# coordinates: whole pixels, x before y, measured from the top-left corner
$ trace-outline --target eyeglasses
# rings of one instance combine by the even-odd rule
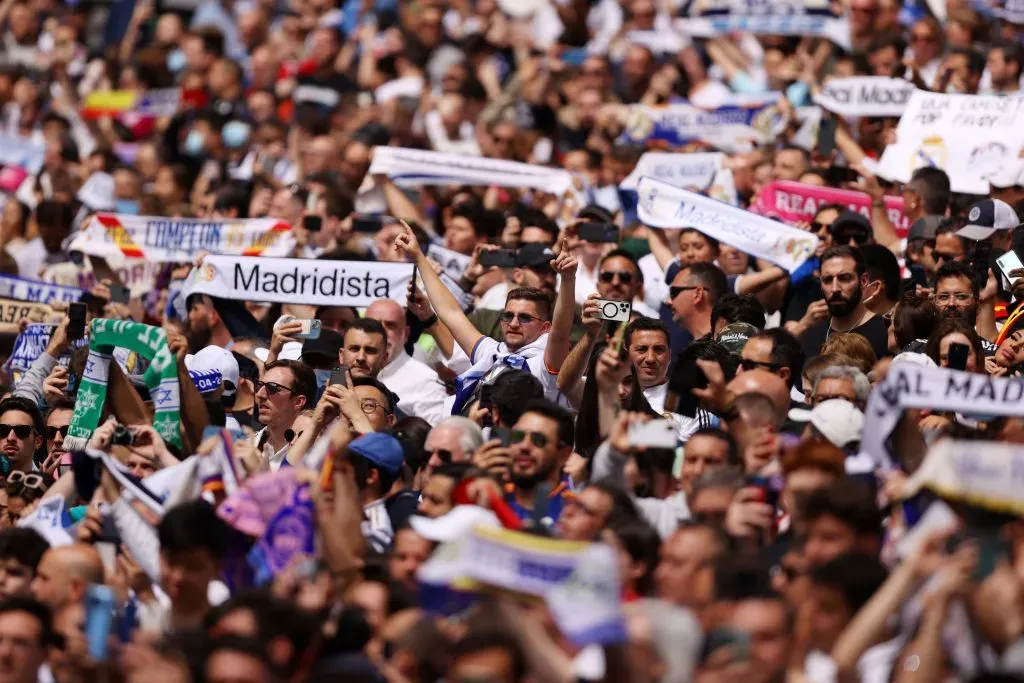
[[[516,313],[505,311],[507,312],[503,312],[500,319],[502,323],[510,324],[518,318],[519,324],[524,325],[528,325],[540,319],[532,315],[523,313]]]
[[[293,392],[293,389],[275,382],[263,382],[255,379],[254,383],[255,393],[259,393],[262,389],[266,389],[266,391],[269,396],[273,396],[283,391],[288,392],[289,394]]]
[[[693,286],[670,286],[670,299],[673,300],[678,297],[681,293],[685,291],[699,289],[703,287],[700,285]]]
[[[810,224],[810,231],[816,233],[817,233],[825,229],[831,228],[831,224],[824,223],[819,221],[812,221]]]
[[[935,294],[934,299],[937,303],[944,304],[954,301],[959,304],[961,303],[965,304],[970,302],[974,298],[972,293],[943,293],[941,294]]]
[[[58,434],[64,437],[68,434],[70,425],[58,426],[60,427],[52,426],[46,427],[46,438],[52,440],[56,438]]]
[[[373,399],[366,399],[360,402],[361,411],[368,415],[372,414],[379,408],[384,409],[385,413],[387,410],[385,404],[383,404]]]
[[[941,252],[933,251],[933,258],[937,261],[953,261],[960,257],[960,255]]]
[[[784,367],[783,365],[769,362],[762,362],[749,359],[741,359],[740,364],[744,371],[750,371],[762,368],[767,368],[776,371]]]
[[[604,271],[599,274],[600,281],[604,283],[612,283],[616,277],[624,284],[631,284],[634,277],[633,273],[618,271]]]
[[[33,431],[33,427],[30,425],[14,425],[0,424],[0,439],[6,439],[12,430],[16,437],[23,440],[29,437],[29,436]]]
[[[545,434],[537,432],[528,432],[520,430],[512,430],[510,434],[510,444],[519,444],[529,438],[533,445],[538,448],[543,448],[547,446],[549,439]]]
[[[932,33],[924,34],[918,33],[916,34],[912,33],[910,37],[910,42],[936,42],[936,38]]]
[[[454,456],[452,452],[446,449],[436,449],[427,452],[428,458],[436,455],[441,462],[447,465],[452,463]]]

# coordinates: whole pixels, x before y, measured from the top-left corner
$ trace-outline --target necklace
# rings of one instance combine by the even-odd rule
[[[846,330],[834,330],[838,333],[843,333],[850,332],[863,324],[868,319],[870,319],[871,312],[867,310],[853,326]],[[833,331],[833,318],[830,317],[829,324],[826,334],[826,339],[828,339]]]

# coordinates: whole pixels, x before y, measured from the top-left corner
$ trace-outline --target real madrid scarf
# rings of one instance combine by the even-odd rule
[[[152,362],[143,376],[155,406],[154,428],[163,439],[178,448],[182,449],[179,387],[175,357],[168,346],[165,331],[159,328],[130,321],[103,319],[94,319],[89,328],[89,354],[79,389],[68,435],[65,440],[65,448],[70,451],[83,450],[101,418],[107,390],[112,354],[116,346],[134,351]]]

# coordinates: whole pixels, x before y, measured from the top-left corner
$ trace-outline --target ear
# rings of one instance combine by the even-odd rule
[[[80,577],[71,577],[69,580],[69,592],[72,602],[78,602],[84,599],[86,588],[85,582]]]
[[[392,427],[396,424],[397,420],[396,416],[393,414],[389,414],[386,419],[386,423],[387,427]]]
[[[513,268],[511,272],[511,281],[516,284],[521,284],[523,280],[523,270],[520,268]]]

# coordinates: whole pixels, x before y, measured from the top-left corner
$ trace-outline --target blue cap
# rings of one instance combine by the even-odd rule
[[[361,456],[377,466],[394,474],[398,474],[404,459],[404,455],[402,447],[398,440],[387,434],[376,432],[372,432],[353,441],[349,446],[349,450]]]

